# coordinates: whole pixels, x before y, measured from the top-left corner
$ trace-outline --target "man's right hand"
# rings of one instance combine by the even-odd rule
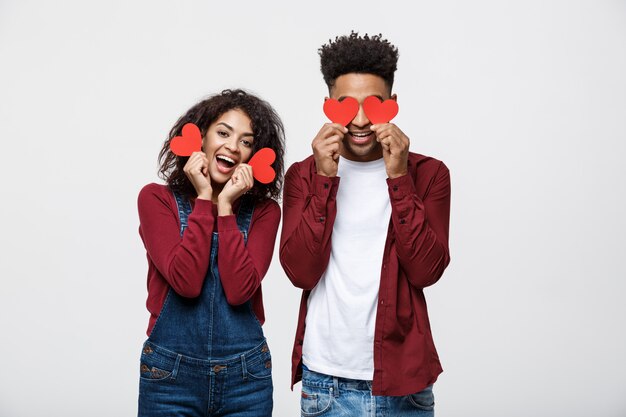
[[[349,130],[340,124],[336,123],[326,123],[320,130],[312,142],[313,153],[318,174],[329,177],[335,177],[337,173],[339,157],[341,153],[343,144],[342,143],[344,136]]]

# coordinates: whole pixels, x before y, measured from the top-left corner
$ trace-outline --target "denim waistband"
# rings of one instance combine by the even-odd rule
[[[306,376],[303,372],[303,376],[302,383],[311,386],[325,388],[335,387],[335,389],[348,390],[354,390],[371,391],[372,385],[372,380],[359,380],[341,377],[336,377],[316,372],[309,369],[303,365],[303,370],[307,371]]]
[[[148,340],[143,344],[142,355],[150,355],[153,360],[164,362],[177,363],[177,366],[193,369],[194,371],[207,372],[215,371],[217,367],[233,367],[240,366],[245,367],[247,363],[251,365],[264,359],[263,353],[269,354],[269,349],[265,340],[254,348],[237,355],[223,358],[201,359],[188,356],[169,350]]]

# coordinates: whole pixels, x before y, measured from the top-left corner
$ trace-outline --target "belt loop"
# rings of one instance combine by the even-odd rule
[[[333,394],[335,398],[338,398],[339,396],[339,390],[338,381],[338,377],[333,377]]]
[[[177,374],[182,357],[182,354],[178,354],[177,357],[174,367],[174,368],[171,375],[171,379],[174,380],[176,379]]]
[[[242,374],[243,380],[247,380],[247,371],[245,354],[244,354],[239,357],[241,357],[242,367]]]

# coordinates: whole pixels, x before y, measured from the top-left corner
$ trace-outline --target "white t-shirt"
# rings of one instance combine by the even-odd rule
[[[333,376],[372,381],[374,368],[373,357],[373,344],[382,262],[391,212],[391,208],[386,180],[387,176],[383,158],[369,162],[354,162],[340,157],[338,167],[339,185],[337,195],[337,213],[332,232],[330,257],[327,269],[309,296],[303,351],[303,363],[311,370]]]

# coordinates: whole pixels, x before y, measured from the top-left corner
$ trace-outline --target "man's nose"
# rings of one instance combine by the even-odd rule
[[[363,109],[362,103],[359,104],[359,109],[356,115],[352,121],[351,124],[352,124],[358,127],[364,127],[371,123],[370,122],[365,113]]]

